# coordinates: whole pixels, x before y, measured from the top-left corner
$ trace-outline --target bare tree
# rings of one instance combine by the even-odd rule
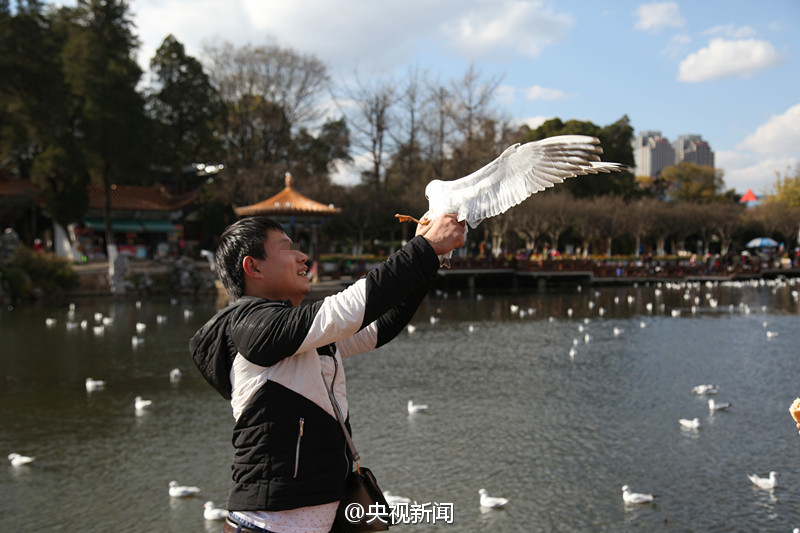
[[[630,226],[628,222],[626,205],[623,199],[617,196],[605,196],[596,198],[592,201],[595,205],[595,209],[593,214],[595,218],[594,223],[598,231],[601,238],[605,243],[605,253],[607,257],[611,257],[612,243],[613,239],[622,236],[630,231]]]
[[[330,81],[325,64],[314,56],[299,53],[289,48],[283,48],[276,45],[256,46],[247,45],[237,48],[228,41],[218,44],[205,44],[204,49],[208,71],[223,100],[227,102],[236,102],[247,96],[257,96],[280,107],[293,128],[316,123],[321,118],[322,111],[319,105],[329,92]]]
[[[463,77],[451,83],[451,92],[452,104],[451,111],[453,124],[460,140],[453,154],[453,173],[458,176],[466,175],[495,158],[499,153],[499,137],[493,138],[487,147],[485,135],[487,123],[497,123],[497,112],[492,108],[495,92],[500,82],[499,78],[482,79],[479,71],[472,64]]]
[[[395,126],[392,121],[391,110],[396,101],[395,82],[389,79],[372,81],[367,84],[357,77],[353,87],[347,90],[346,100],[351,102],[353,106],[346,110],[350,124],[354,131],[353,144],[366,153],[369,158],[370,168],[362,173],[362,179],[372,187],[377,198],[381,197],[386,184],[386,169],[391,151],[391,139],[390,132]]]

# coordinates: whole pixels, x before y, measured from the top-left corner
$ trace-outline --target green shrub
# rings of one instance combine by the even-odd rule
[[[36,252],[25,246],[19,246],[8,263],[0,266],[0,276],[5,289],[10,295],[13,300],[26,299],[36,296],[40,290],[43,296],[59,295],[64,291],[76,286],[78,282],[78,276],[72,269],[69,261],[48,252]]]

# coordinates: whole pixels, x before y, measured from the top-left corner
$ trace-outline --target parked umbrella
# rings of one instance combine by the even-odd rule
[[[750,240],[746,245],[745,248],[773,248],[778,247],[778,242],[773,239],[766,237],[761,237]]]

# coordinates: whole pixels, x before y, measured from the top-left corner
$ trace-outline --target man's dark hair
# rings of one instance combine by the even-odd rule
[[[265,259],[264,244],[268,231],[275,230],[283,232],[281,225],[269,218],[261,216],[242,218],[230,225],[222,234],[215,253],[216,271],[219,278],[228,293],[229,301],[233,302],[242,296],[244,292],[244,274],[242,265],[244,257],[249,256],[259,259]]]

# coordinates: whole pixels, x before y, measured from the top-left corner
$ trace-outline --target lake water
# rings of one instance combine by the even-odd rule
[[[800,526],[800,438],[786,408],[800,392],[798,283],[710,284],[587,288],[498,294],[432,293],[416,315],[414,334],[405,333],[376,352],[345,361],[355,443],[383,489],[438,509],[443,519],[399,526],[392,531],[524,532],[623,531],[788,531]],[[217,308],[215,300],[145,300],[138,309],[133,301],[76,300],[75,321],[88,320],[88,328],[68,327],[68,304],[22,306],[0,312],[0,452],[36,456],[32,466],[0,468],[0,523],[5,531],[158,532],[220,532],[220,523],[202,519],[204,501],[224,505],[229,487],[232,418],[229,405],[200,378],[188,355],[187,340]],[[730,409],[710,416],[706,397],[693,395],[690,388],[701,383],[719,384],[718,402],[733,402]],[[625,505],[620,492],[625,483],[635,491],[659,494],[654,505]],[[478,489],[511,499],[504,509],[485,512],[478,506]],[[170,480],[202,488],[199,497],[173,500],[166,491]],[[771,469],[779,473],[777,489],[757,490],[745,477],[750,471],[765,477]],[[96,311],[114,319],[101,336],[91,331]],[[143,416],[137,416],[132,405],[137,394],[154,402]],[[86,393],[85,377],[107,380],[106,390]],[[699,417],[699,430],[681,430],[678,419]],[[146,324],[142,345],[131,345],[137,321]],[[430,406],[425,413],[407,414],[408,399]],[[167,374],[176,367],[184,371],[181,383],[171,384]],[[452,504],[453,525],[443,524],[445,504]]]

